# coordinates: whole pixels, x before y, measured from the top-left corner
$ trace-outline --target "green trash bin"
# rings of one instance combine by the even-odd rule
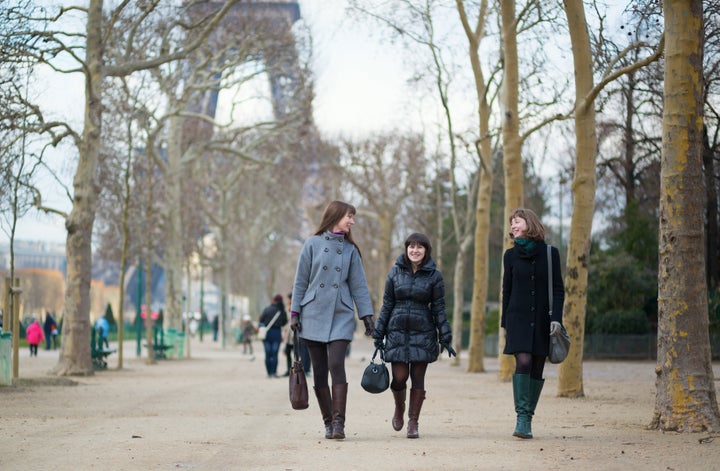
[[[12,384],[12,332],[2,332],[0,335],[0,385],[11,386]]]
[[[177,330],[172,328],[170,328],[165,331],[164,338],[164,344],[170,347],[166,351],[166,358],[171,358],[175,356],[176,344]]]
[[[186,337],[184,332],[178,332],[175,338],[175,350],[177,359],[182,359],[184,355],[184,349],[185,341]]]

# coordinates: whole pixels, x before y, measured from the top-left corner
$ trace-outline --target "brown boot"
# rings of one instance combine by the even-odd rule
[[[411,388],[410,392],[409,409],[408,413],[409,417],[407,431],[407,438],[419,438],[418,423],[419,417],[422,406],[425,399],[425,390],[415,389]]]
[[[391,388],[393,395],[395,403],[395,409],[394,414],[392,418],[392,425],[394,430],[398,431],[402,430],[404,423],[404,415],[407,391],[405,386],[402,390],[395,390]]]
[[[345,434],[344,429],[348,386],[348,382],[343,384],[333,384],[332,387],[332,439],[345,439]]]
[[[332,401],[330,389],[328,386],[318,388],[314,388],[325,427],[325,438],[329,439],[333,438],[332,423]]]

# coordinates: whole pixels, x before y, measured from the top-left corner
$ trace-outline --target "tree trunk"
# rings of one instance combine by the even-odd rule
[[[101,146],[103,60],[102,25],[103,0],[90,0],[87,10],[87,23],[84,126],[76,171],[73,182],[73,207],[66,221],[67,236],[66,245],[67,269],[66,279],[67,283],[63,321],[62,340],[58,364],[51,370],[58,375],[93,375],[93,371],[90,349],[90,286],[92,270],[92,236],[97,200],[96,180],[99,150]]]
[[[503,77],[503,90],[502,95],[504,112],[503,117],[503,162],[505,185],[505,194],[504,198],[505,212],[503,227],[503,246],[505,250],[511,247],[510,239],[508,235],[510,231],[508,216],[514,209],[524,205],[523,173],[521,152],[522,144],[519,134],[519,125],[518,96],[519,80],[517,46],[517,36],[515,10],[515,2],[510,0],[503,0],[501,4],[504,66]],[[500,326],[498,339],[499,357],[499,379],[503,381],[509,381],[514,371],[514,357],[502,354],[505,343],[504,329]],[[499,298],[502,307],[502,289]]]
[[[572,47],[575,75],[576,101],[575,117],[576,139],[576,163],[572,186],[573,200],[573,208],[568,245],[565,285],[565,303],[563,315],[563,321],[573,342],[567,359],[560,365],[558,381],[558,395],[565,397],[584,397],[582,360],[587,297],[587,285],[595,191],[596,187],[595,168],[597,145],[597,137],[595,131],[595,119],[594,100],[588,98],[593,88],[593,64],[586,19],[582,0],[564,0]]]
[[[663,139],[661,171],[660,232],[658,291],[658,308],[659,312],[656,399],[652,428],[684,432],[720,430],[720,420],[715,391],[708,328],[707,286],[705,277],[704,204],[702,157],[703,95],[702,77],[703,47],[703,13],[701,0],[665,0],[664,4],[666,45],[664,83]]]
[[[166,285],[165,290],[165,316],[167,327],[180,331],[182,327],[182,320],[181,315],[183,251],[182,208],[181,176],[183,168],[182,161],[181,132],[182,122],[180,118],[171,118],[169,125],[171,139],[168,139],[167,165],[165,179],[166,196],[165,213],[164,221],[165,225],[164,235],[165,239],[164,265]]]

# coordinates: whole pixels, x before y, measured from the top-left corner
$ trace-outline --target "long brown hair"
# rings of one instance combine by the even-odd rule
[[[320,235],[328,231],[332,231],[333,227],[343,219],[348,214],[356,215],[356,208],[351,204],[336,200],[328,204],[324,211],[320,224],[318,226],[314,235]],[[360,249],[354,240],[350,231],[347,231],[345,238],[358,249],[358,253],[360,253]]]
[[[545,237],[545,229],[539,218],[535,212],[526,208],[517,208],[510,214],[509,219],[510,224],[512,224],[512,219],[516,218],[520,218],[526,221],[528,229],[525,235],[527,239],[538,241],[544,241]],[[512,232],[510,232],[511,239],[514,239]]]

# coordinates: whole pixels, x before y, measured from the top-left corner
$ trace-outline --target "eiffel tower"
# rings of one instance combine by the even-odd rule
[[[214,40],[222,41],[226,31],[247,31],[245,35],[269,39],[258,41],[257,57],[264,63],[271,91],[273,113],[276,120],[281,121],[293,115],[302,117],[298,127],[298,145],[289,159],[282,164],[288,176],[304,182],[299,210],[300,226],[298,238],[307,237],[319,219],[319,214],[328,201],[320,181],[318,157],[320,139],[312,115],[312,89],[306,82],[300,65],[292,27],[301,17],[298,1],[276,0],[247,0],[238,3],[229,11],[216,31]],[[189,111],[214,117],[217,109],[218,91],[208,91],[204,96],[189,107]],[[208,138],[212,131],[211,127],[196,120],[187,120],[185,135]],[[211,2],[200,6],[193,6],[191,12],[198,16],[210,8],[218,8],[218,3]]]

